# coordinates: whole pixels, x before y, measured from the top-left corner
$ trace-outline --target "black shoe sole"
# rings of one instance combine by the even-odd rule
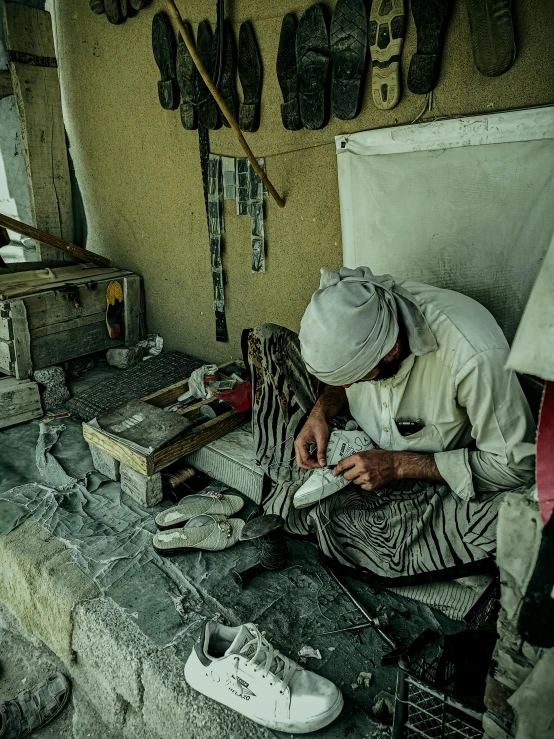
[[[223,67],[221,84],[219,89],[227,105],[235,120],[238,120],[237,115],[239,107],[236,87],[237,57],[235,40],[233,30],[229,21],[225,21],[224,26],[224,46]],[[229,121],[221,114],[222,121],[224,126],[230,127]]]
[[[179,35],[177,51],[176,70],[176,75],[181,94],[180,116],[183,127],[187,130],[195,130],[197,127],[197,114],[194,97],[195,93],[195,86],[196,68],[188,49],[181,35]],[[190,39],[194,38],[192,30],[189,24],[186,21],[184,24]]]
[[[196,73],[196,99],[198,107],[198,121],[208,129],[213,130],[220,128],[221,125],[218,106],[199,73]],[[209,22],[205,20],[199,24],[197,34],[197,52],[208,72],[213,80],[214,58],[214,41]]]
[[[514,63],[516,56],[516,50],[511,9],[511,0],[467,0],[467,8],[469,19],[474,62],[479,72],[486,76],[498,76],[506,72]]]
[[[242,130],[249,132],[257,131],[260,124],[260,113],[262,82],[262,70],[261,59],[258,47],[251,24],[247,22],[242,22],[239,33],[238,65],[238,72],[243,94],[243,100],[239,108],[239,125]]]
[[[99,15],[104,14],[105,12],[104,0],[89,0],[89,5],[91,10],[95,13]]]
[[[379,0],[372,5],[369,24],[369,43],[371,56],[372,96],[375,106],[380,109],[391,109],[397,105],[401,96],[401,53],[404,39],[405,27],[405,17],[404,0]]]
[[[299,23],[296,38],[296,50],[299,93],[300,113],[302,124],[307,128],[313,130],[321,129],[326,125],[329,115],[327,84],[329,65],[329,44],[327,27],[321,6],[316,4],[309,7],[302,16]]]
[[[118,25],[122,23],[124,19],[122,14],[120,5],[119,0],[104,0],[104,9],[108,20],[111,24]]]
[[[411,4],[413,16],[417,31],[417,51],[412,57],[408,73],[407,85],[410,91],[415,94],[427,94],[435,88],[439,78],[444,42],[450,11],[450,0],[412,0]]]
[[[288,130],[297,130],[302,127],[300,116],[298,93],[298,81],[296,55],[296,45],[297,23],[294,14],[290,13],[285,16],[282,23],[278,51],[276,68],[277,76],[283,98],[281,106],[281,116],[284,128]]]
[[[160,71],[161,79],[158,83],[158,94],[161,107],[167,110],[174,110],[178,107],[180,99],[180,93],[176,77],[176,59],[177,45],[173,29],[168,15],[164,12],[159,12],[153,17],[152,28],[152,46],[155,60]]]
[[[347,120],[355,118],[359,111],[361,99],[362,85],[364,78],[367,47],[367,16],[363,0],[338,0],[332,18],[330,29],[330,38],[331,54],[333,62],[333,71],[331,95],[331,106],[334,114],[338,119]]]

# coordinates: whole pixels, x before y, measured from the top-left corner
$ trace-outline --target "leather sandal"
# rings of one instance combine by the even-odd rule
[[[247,21],[241,24],[239,35],[238,66],[238,72],[243,94],[243,101],[240,105],[239,112],[239,125],[242,130],[250,132],[258,131],[260,123],[260,112],[262,81],[262,67],[260,54],[251,23]]]
[[[329,65],[329,44],[327,27],[322,8],[318,3],[309,7],[301,17],[298,27],[296,39],[296,50],[299,90],[300,113],[303,126],[313,130],[323,128],[327,123],[329,115],[327,95],[326,91]]]
[[[203,80],[200,74],[196,74],[196,98],[198,106],[198,120],[207,128],[211,130],[217,129],[221,126],[218,106],[209,90]],[[214,65],[214,41],[209,21],[205,20],[199,24],[197,34],[197,52],[208,72],[212,77]]]
[[[195,86],[196,68],[188,49],[181,35],[179,35],[177,50],[176,69],[176,75],[181,94],[180,116],[183,127],[188,130],[195,130],[197,127],[197,113],[195,105]],[[190,38],[194,38],[192,30],[188,23],[184,22],[185,27]]]
[[[294,14],[289,13],[283,19],[278,50],[276,70],[279,83],[283,97],[283,102],[281,106],[281,116],[284,128],[288,130],[296,130],[302,127],[300,116],[298,93],[298,81],[296,55],[296,45],[297,23]]]
[[[0,705],[0,739],[18,739],[27,736],[56,718],[66,705],[70,695],[70,685],[68,679],[61,673],[57,673],[33,687],[18,694],[15,698]]]
[[[480,73],[487,76],[498,76],[506,72],[514,63],[516,56],[516,50],[511,9],[511,0],[466,0],[470,26],[472,47],[475,64]]]
[[[401,91],[400,71],[401,67],[401,52],[404,40],[405,22],[404,0],[378,0],[372,4],[369,27],[369,40],[372,63],[372,95],[374,103],[378,109],[390,109],[396,106],[400,99]]]
[[[364,0],[338,0],[332,18],[330,29],[330,41],[333,70],[331,98],[333,114],[342,121],[355,118],[359,111],[364,78],[367,44],[367,17]]]
[[[427,94],[435,88],[439,78],[445,36],[450,12],[451,0],[412,0],[411,4],[412,12],[417,31],[417,51],[412,57],[409,69],[407,83],[409,90],[416,94]]]
[[[180,92],[176,77],[176,58],[177,46],[174,32],[169,17],[164,11],[154,14],[152,26],[152,44],[154,57],[160,71],[161,79],[158,83],[158,95],[161,106],[167,110],[175,110],[179,104],[180,98]]]

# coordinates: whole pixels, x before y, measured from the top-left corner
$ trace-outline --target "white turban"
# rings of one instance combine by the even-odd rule
[[[303,316],[299,334],[302,356],[309,372],[325,383],[337,386],[357,382],[368,374],[390,352],[397,340],[399,331],[398,310],[406,327],[411,351],[418,356],[437,349],[436,341],[413,295],[396,284],[390,275],[374,275],[368,267],[352,269],[342,267],[339,273],[322,267],[320,284]]]

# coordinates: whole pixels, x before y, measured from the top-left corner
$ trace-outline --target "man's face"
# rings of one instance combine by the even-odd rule
[[[367,382],[384,380],[395,376],[398,372],[402,363],[401,354],[398,348],[398,341],[395,346],[378,364],[372,371],[358,381],[356,382]],[[352,383],[350,384],[343,385],[344,388],[348,388],[357,383]]]

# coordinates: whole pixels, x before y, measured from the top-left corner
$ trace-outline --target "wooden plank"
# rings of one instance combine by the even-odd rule
[[[67,360],[122,345],[124,340],[110,338],[107,332],[105,321],[85,326],[80,326],[51,335],[40,336],[33,339],[31,346],[31,358],[35,370],[44,367],[57,364]]]
[[[145,475],[152,474],[148,472],[148,466],[147,457],[104,435],[100,429],[96,429],[83,422],[83,435],[85,440],[89,443],[97,447],[110,456],[125,464],[139,472]]]
[[[15,369],[15,375],[17,379],[27,379],[31,377],[33,372],[33,367],[30,348],[31,344],[25,305],[22,300],[12,300],[10,304],[11,328],[14,351]]]
[[[11,323],[10,319],[9,319],[8,315],[3,315],[3,312],[0,306],[0,339],[9,340],[11,335],[10,327]]]
[[[68,321],[46,325],[30,332],[33,345],[35,340],[42,337],[50,336],[96,324],[101,324],[105,327],[105,312],[79,317]],[[106,337],[109,338],[106,330]]]
[[[140,326],[141,286],[141,278],[136,275],[132,275],[125,278],[123,287],[124,295],[124,310],[125,342],[126,346],[135,346],[139,340]]]
[[[40,229],[67,241],[73,241],[74,227],[70,179],[57,68],[9,61],[9,65],[19,120],[34,223]],[[25,52],[39,57],[54,58],[55,53],[50,14],[42,10],[10,2],[5,2],[4,25],[8,52]],[[65,257],[60,251],[40,244],[37,251],[40,259],[46,258],[64,261]]]
[[[14,372],[13,351],[13,344],[11,340],[5,341],[0,339],[0,371],[1,371],[7,374],[11,374]]]
[[[29,273],[19,273],[15,275],[0,274],[0,299],[8,299],[14,297],[19,297],[63,286],[69,281],[73,282],[77,280],[85,281],[98,281],[99,278],[106,279],[120,278],[127,274],[116,268],[93,267],[82,270],[83,265],[76,265],[71,268],[36,270]]]
[[[39,391],[36,383],[25,380],[17,380],[11,378],[0,380],[0,428],[4,428],[42,416],[42,410]]]
[[[7,70],[0,70],[0,100],[8,96],[13,95],[13,87],[10,72]]]
[[[67,292],[53,291],[47,291],[24,298],[27,310],[28,323],[31,333],[46,326],[66,322],[93,315],[105,314],[106,304],[105,292],[107,283],[100,282],[93,291],[85,285],[72,285],[70,289],[75,290],[78,297],[78,308],[73,301],[69,299]]]

